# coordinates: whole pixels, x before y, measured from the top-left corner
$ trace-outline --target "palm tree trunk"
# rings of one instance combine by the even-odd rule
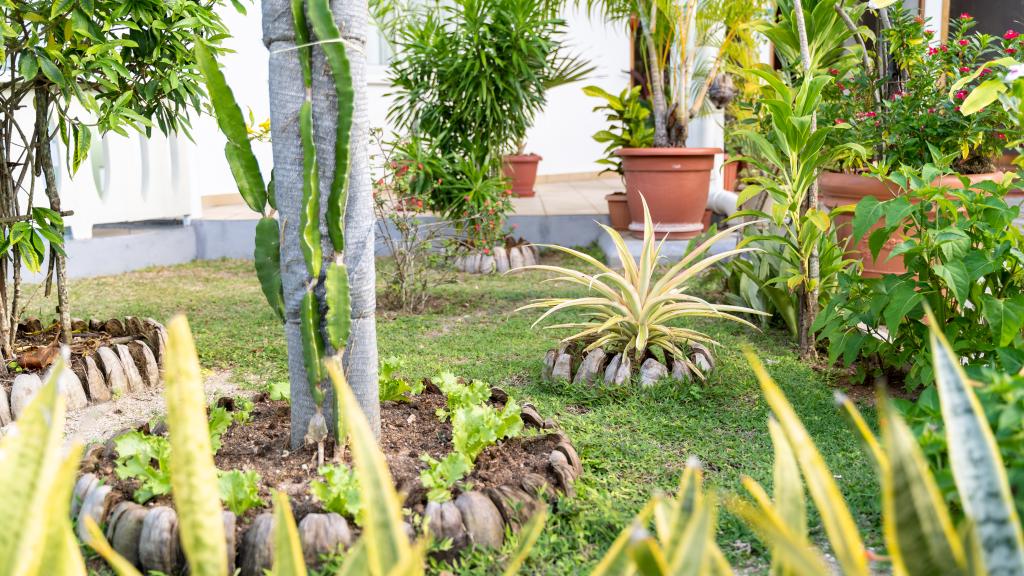
[[[264,0],[262,6],[264,42],[270,52],[269,81],[275,191],[282,231],[281,265],[285,304],[285,334],[287,343],[291,397],[291,442],[294,449],[301,446],[310,420],[316,411],[303,362],[299,309],[307,284],[322,280],[308,278],[299,238],[300,211],[302,207],[302,153],[298,122],[299,109],[304,99],[304,89],[289,0]],[[379,403],[377,393],[377,360],[375,318],[372,194],[369,175],[367,145],[368,134],[364,52],[367,11],[366,0],[343,1],[337,0],[331,6],[345,38],[358,48],[348,50],[356,95],[355,116],[352,129],[350,188],[345,226],[346,246],[345,260],[349,267],[352,302],[352,327],[346,359],[348,381],[374,429],[379,432]],[[318,158],[322,209],[326,207],[333,170],[335,131],[337,116],[334,88],[321,50],[313,49],[313,99],[315,140]],[[322,212],[321,225],[325,263],[333,257]],[[327,422],[332,424],[336,421],[329,412],[335,403],[329,387],[325,405]]]
[[[805,274],[805,283],[801,291],[800,300],[801,305],[799,339],[801,354],[804,358],[814,357],[815,353],[814,336],[812,326],[818,311],[819,294],[817,285],[820,277],[820,266],[818,248],[814,245],[809,257]],[[802,67],[805,80],[812,73],[804,12],[801,0],[794,0],[794,9],[798,31]],[[809,211],[818,209],[818,185],[816,179],[811,185],[806,196],[801,217]],[[817,116],[815,111],[812,115],[810,131],[815,133],[817,126]],[[815,287],[809,288],[807,282],[813,282]]]

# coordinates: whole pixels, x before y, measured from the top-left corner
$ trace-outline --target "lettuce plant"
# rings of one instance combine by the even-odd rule
[[[355,472],[349,467],[343,464],[321,466],[317,471],[324,479],[311,481],[310,489],[314,497],[321,502],[325,510],[349,517],[359,522],[359,515],[362,505],[359,494],[359,485]]]
[[[224,472],[220,472],[218,484],[221,499],[230,511],[238,516],[242,515],[251,508],[264,505],[264,501],[259,496],[260,475],[254,471],[231,470]]]

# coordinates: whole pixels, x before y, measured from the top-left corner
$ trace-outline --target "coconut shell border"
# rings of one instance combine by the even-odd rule
[[[70,411],[80,410],[91,404],[107,402],[122,396],[161,386],[162,382],[167,333],[163,325],[152,319],[127,316],[122,319],[115,318],[104,321],[72,319],[72,328],[75,333],[103,331],[111,337],[87,356],[73,352],[59,378],[59,387]],[[10,386],[10,393],[5,386],[0,386],[0,428],[6,427],[18,418],[38,391],[49,378],[53,365],[43,370],[16,374]],[[41,331],[41,321],[33,318],[19,324],[19,330]]]
[[[551,486],[545,477],[534,472],[523,474],[518,483],[507,483],[498,487],[463,492],[453,500],[442,503],[427,502],[423,514],[431,532],[440,539],[452,539],[452,549],[444,554],[450,558],[469,545],[499,549],[504,542],[506,527],[516,533],[550,498],[575,496],[574,484],[583,472],[581,459],[567,436],[549,419],[543,418],[533,404],[523,403],[520,416],[525,427],[547,431],[559,440],[548,456],[548,466],[557,479],[557,486]],[[79,539],[85,540],[85,518],[90,517],[100,526],[106,526],[105,534],[112,547],[139,569],[174,574],[188,570],[178,540],[178,522],[175,510],[167,506],[145,507],[134,502],[108,487],[93,472],[79,476],[73,490],[71,516],[77,523]],[[224,509],[223,513],[230,573],[238,567],[240,576],[261,576],[273,566],[273,512],[258,513],[246,531],[236,538],[236,515]],[[299,538],[307,565],[315,567],[324,555],[350,548],[358,538],[357,529],[342,516],[324,511],[306,514],[298,522]],[[491,387],[491,401],[506,402],[509,396],[502,388]],[[97,458],[104,447],[98,444],[89,450],[85,461]],[[411,539],[417,531],[406,521],[404,527]]]
[[[630,382],[635,372],[639,377],[640,386],[651,386],[660,380],[667,377],[683,382],[690,382],[697,377],[685,361],[669,356],[667,365],[648,352],[636,371],[630,357],[621,353],[611,354],[600,348],[583,353],[584,347],[576,342],[562,343],[559,348],[547,350],[541,379],[548,382],[568,381],[574,384],[603,384],[617,386]],[[687,342],[690,363],[698,368],[705,377],[715,370],[716,362],[710,349],[699,342]]]

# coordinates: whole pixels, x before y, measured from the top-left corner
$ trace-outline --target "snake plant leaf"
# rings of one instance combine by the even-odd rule
[[[535,513],[519,533],[519,542],[514,553],[507,564],[503,572],[503,576],[516,576],[519,572],[523,564],[529,556],[539,537],[546,523],[548,512],[548,508],[545,506]]]
[[[759,538],[770,546],[773,558],[773,565],[782,565],[793,574],[808,575],[830,574],[832,572],[818,553],[808,546],[807,540],[793,533],[783,521],[770,502],[765,502],[759,507],[734,497],[728,504],[729,510],[744,521],[747,526],[757,534]],[[756,492],[750,488],[757,483],[745,484],[750,492]],[[767,496],[760,488],[763,498],[767,501]]]
[[[277,219],[264,217],[258,221],[256,228],[254,254],[255,269],[264,295],[268,303],[282,321],[284,320],[284,302],[280,263],[280,226]]]
[[[711,553],[711,546],[713,542],[715,527],[715,501],[712,494],[698,493],[688,520],[675,547],[666,550],[669,562],[669,574],[698,575],[707,573],[711,569],[713,557]]]
[[[347,195],[350,149],[349,144],[354,112],[354,91],[347,53],[329,6],[328,0],[308,0],[309,20],[317,37],[321,42],[320,46],[324,53],[334,82],[337,105],[337,119],[334,173],[326,209],[327,229],[335,252],[340,253],[344,250],[344,220]]]
[[[199,576],[221,576],[227,573],[227,551],[218,485],[218,478],[209,436],[203,382],[198,359],[188,322],[184,316],[176,316],[169,323],[165,375],[165,393],[169,441],[172,494],[179,517],[179,537],[192,574]]]
[[[107,541],[101,529],[91,517],[87,517],[85,521],[87,533],[89,534],[89,545],[107,564],[117,576],[141,576],[140,572],[126,559],[116,552]]]
[[[297,529],[287,495],[277,490],[273,495],[274,509],[274,556],[272,576],[306,576],[307,572],[304,560],[302,548]]]
[[[334,576],[363,576],[369,573],[368,561],[365,544],[362,539],[358,539],[348,551],[342,564]]]
[[[806,502],[802,479],[796,457],[781,428],[776,420],[770,418],[768,424],[774,452],[773,477],[773,501],[781,520],[797,537],[807,538]],[[793,574],[793,572],[783,560],[783,556],[772,554],[772,574],[779,576]]]
[[[327,303],[327,332],[331,346],[336,350],[343,350],[346,346],[350,330],[351,314],[348,271],[346,265],[339,263],[334,263],[328,267],[325,283],[325,296]]]
[[[322,360],[324,356],[324,344],[320,329],[319,303],[315,295],[311,290],[307,290],[303,296],[300,309],[300,330],[302,343],[304,363],[312,397],[317,406],[322,406],[324,398],[320,385],[324,378],[322,370]]]
[[[836,391],[834,396],[843,416],[856,434],[866,452],[871,456],[877,472],[882,475],[883,468],[887,463],[887,457],[881,445],[859,411],[850,399],[843,393]]]
[[[210,99],[218,125],[228,141],[225,148],[225,155],[239,191],[247,205],[254,211],[263,214],[266,204],[266,189],[259,166],[252,149],[243,115],[231,89],[228,85],[216,60],[205,45],[198,43],[194,49],[198,66],[205,80]]]
[[[303,84],[307,89],[311,89],[312,83],[311,67],[312,65],[312,49],[309,36],[308,25],[303,8],[304,0],[291,0],[291,10],[293,18],[293,25],[303,79]]]
[[[351,389],[347,384],[341,371],[340,362],[335,360],[324,362],[332,382],[344,424],[358,481],[361,501],[368,504],[363,510],[362,526],[367,564],[370,574],[381,576],[389,574],[393,568],[405,562],[410,555],[422,554],[423,548],[412,548],[403,527],[401,504],[386,462],[376,443],[376,439]]]
[[[319,278],[322,265],[322,252],[319,222],[320,205],[319,198],[319,180],[316,153],[313,134],[312,113],[312,103],[307,99],[300,107],[300,132],[303,155],[303,183],[302,206],[300,212],[300,243],[309,276],[314,279]]]
[[[883,398],[879,408],[885,423],[882,428],[884,445],[887,459],[882,468],[881,481],[883,516],[883,529],[887,548],[892,558],[894,574],[964,574],[965,554],[941,494],[914,436],[906,424]]]
[[[646,526],[657,504],[657,499],[651,499],[634,519],[631,525],[625,527],[616,538],[604,556],[589,576],[614,576],[631,573],[629,549],[631,537],[635,526]]]
[[[33,575],[43,573],[42,559],[45,547],[49,545],[47,524],[40,519],[48,518],[47,509],[51,506],[55,489],[59,488],[58,475],[62,465],[61,452],[65,413],[65,400],[57,391],[57,376],[63,368],[63,360],[58,359],[51,378],[37,393],[17,422],[17,433],[8,434],[0,438],[0,503],[0,569],[1,574]]]
[[[668,576],[671,572],[663,551],[654,537],[647,534],[642,528],[636,527],[628,546],[628,552],[637,573],[643,576]]]
[[[81,444],[75,444],[68,452],[55,478],[50,500],[46,512],[47,535],[41,564],[45,573],[66,576],[86,576],[87,572],[78,542],[69,519],[73,488],[81,462],[83,448]]]
[[[767,372],[758,358],[749,349],[745,354],[759,381],[763,395],[776,418],[797,459],[809,492],[820,515],[834,553],[844,574],[848,576],[867,576],[869,572],[864,545],[852,516],[830,470],[788,400]]]
[[[934,328],[937,324],[929,311],[932,360],[947,439],[950,464],[966,517],[974,523],[982,549],[983,560],[989,575],[1024,574],[1024,540],[1002,460],[982,407],[971,387],[957,357],[943,334]]]

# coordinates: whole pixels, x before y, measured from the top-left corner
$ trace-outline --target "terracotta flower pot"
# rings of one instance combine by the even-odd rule
[[[616,153],[622,158],[630,217],[629,229],[634,237],[643,237],[643,212],[641,193],[648,203],[657,236],[662,239],[667,233],[668,239],[688,239],[698,235],[705,229],[702,221],[707,202],[711,173],[716,155],[722,151],[717,148],[621,148]]]
[[[825,172],[818,178],[820,199],[823,206],[831,210],[840,206],[857,204],[860,200],[870,195],[884,201],[901,194],[902,190],[893,183],[881,181],[866,175]],[[864,262],[863,277],[879,277],[885,274],[901,274],[907,271],[901,255],[889,260],[890,252],[901,242],[903,238],[893,237],[887,240],[879,252],[876,260],[872,258],[868,240],[872,232],[883,225],[881,221],[872,226],[859,241],[851,240],[853,213],[837,215],[834,220],[840,242],[850,241],[847,250],[847,256]],[[971,175],[967,175],[971,183],[989,180],[1000,180],[1003,176],[1002,171]],[[960,188],[960,180],[955,176],[944,176],[936,181],[936,185]]]
[[[540,155],[533,154],[524,155],[509,155],[503,156],[503,175],[511,180],[511,191],[517,197],[531,197],[535,195],[534,186],[536,182],[539,161],[543,159]]]
[[[738,175],[742,162],[731,162],[723,165],[723,188],[728,191],[735,191],[738,183]],[[728,162],[728,156],[724,159]]]
[[[624,192],[615,192],[605,196],[608,206],[610,224],[613,229],[620,231],[628,231],[630,220],[629,211],[627,201],[627,194]]]

